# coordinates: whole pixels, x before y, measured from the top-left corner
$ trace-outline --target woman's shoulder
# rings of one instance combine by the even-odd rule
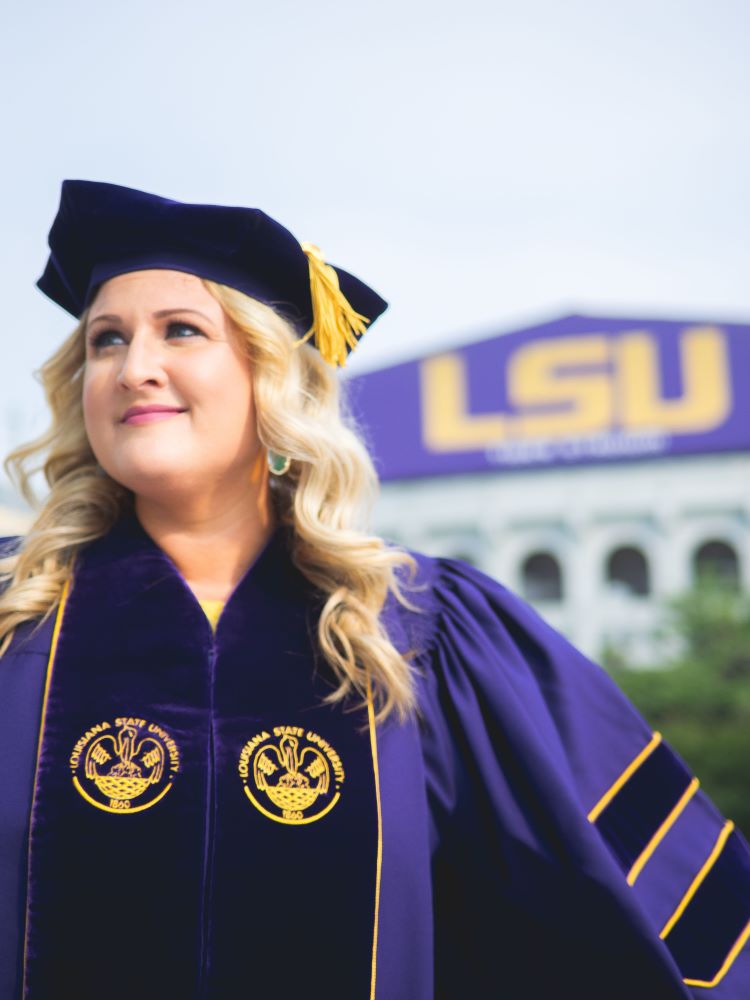
[[[406,567],[398,569],[399,582],[405,584],[408,589],[413,588],[427,597],[422,606],[436,609],[444,605],[449,595],[461,592],[465,596],[472,593],[477,597],[482,594],[491,599],[509,601],[525,607],[539,619],[539,614],[506,584],[474,565],[462,559],[430,554],[410,547],[387,543],[389,548],[405,553],[413,560],[414,572]]]
[[[417,567],[413,586],[404,587],[405,597],[419,607],[414,611],[400,605],[395,615],[406,637],[405,648],[415,651],[414,663],[422,724],[433,731],[445,727],[449,715],[458,731],[479,733],[489,725],[497,739],[519,739],[519,747],[533,744],[573,776],[582,800],[591,804],[652,737],[651,728],[600,665],[586,655],[511,588],[461,559],[436,557],[410,550]]]
[[[417,550],[405,549],[415,562],[415,572],[410,580],[407,570],[401,574],[404,596],[415,605],[413,610],[400,604],[398,615],[409,623],[417,623],[413,632],[421,637],[420,647],[426,656],[450,653],[451,664],[461,663],[490,683],[501,677],[530,678],[549,693],[562,683],[600,686],[610,692],[617,689],[602,667],[579,649],[513,588],[464,560],[426,554]]]
[[[464,633],[471,633],[476,639],[482,634],[494,640],[495,658],[511,651],[522,654],[529,665],[539,667],[543,661],[546,670],[562,656],[567,659],[573,657],[587,669],[602,670],[578,650],[525,599],[508,585],[462,559],[430,555],[414,549],[403,549],[414,561],[413,574],[406,567],[398,574],[403,593],[413,608],[398,602],[398,616],[411,627],[413,633],[421,638],[421,647],[427,652],[459,641]]]

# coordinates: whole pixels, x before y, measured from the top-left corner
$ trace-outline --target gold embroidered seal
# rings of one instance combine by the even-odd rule
[[[174,777],[180,770],[180,756],[179,749],[173,738],[159,725],[140,718],[122,717],[111,723],[106,721],[95,724],[77,741],[69,761],[73,776],[73,784],[84,799],[97,808],[114,813],[132,813],[142,811],[156,804],[171,788]]]
[[[329,742],[315,732],[296,726],[276,726],[272,732],[261,731],[245,744],[240,755],[238,767],[246,795],[252,803],[263,815],[277,822],[296,825],[310,823],[320,819],[333,809],[339,799],[345,775],[341,759]]]

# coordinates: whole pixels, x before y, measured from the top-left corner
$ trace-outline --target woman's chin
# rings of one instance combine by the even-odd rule
[[[195,465],[175,462],[169,463],[160,461],[153,463],[144,463],[137,466],[120,467],[106,470],[111,477],[138,496],[156,498],[180,495],[201,489],[201,483],[205,484],[205,478],[197,475]]]

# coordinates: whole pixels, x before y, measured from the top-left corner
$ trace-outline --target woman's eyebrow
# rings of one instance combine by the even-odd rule
[[[162,318],[166,316],[181,313],[193,313],[200,316],[209,323],[212,322],[206,315],[198,310],[178,307],[178,308],[165,309],[157,311],[152,314],[153,318]],[[116,314],[101,314],[88,321],[90,326],[97,322],[102,320],[120,322],[122,318]]]

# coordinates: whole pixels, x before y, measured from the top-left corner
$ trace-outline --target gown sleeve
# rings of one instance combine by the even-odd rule
[[[589,660],[512,591],[459,560],[430,559],[430,613],[419,658],[421,730],[432,825],[438,980],[446,996],[460,995],[474,975],[476,991],[496,981],[499,996],[647,997],[750,998],[750,848],[741,833],[718,813],[682,759],[648,725],[600,666]]]
[[[0,998],[17,998],[21,990],[24,918],[25,914],[27,849],[31,805],[44,683],[47,669],[53,622],[51,617],[38,629],[31,623],[25,623],[17,629],[12,644],[0,660],[0,869]],[[0,555],[8,554],[19,540],[15,538],[1,538]]]

